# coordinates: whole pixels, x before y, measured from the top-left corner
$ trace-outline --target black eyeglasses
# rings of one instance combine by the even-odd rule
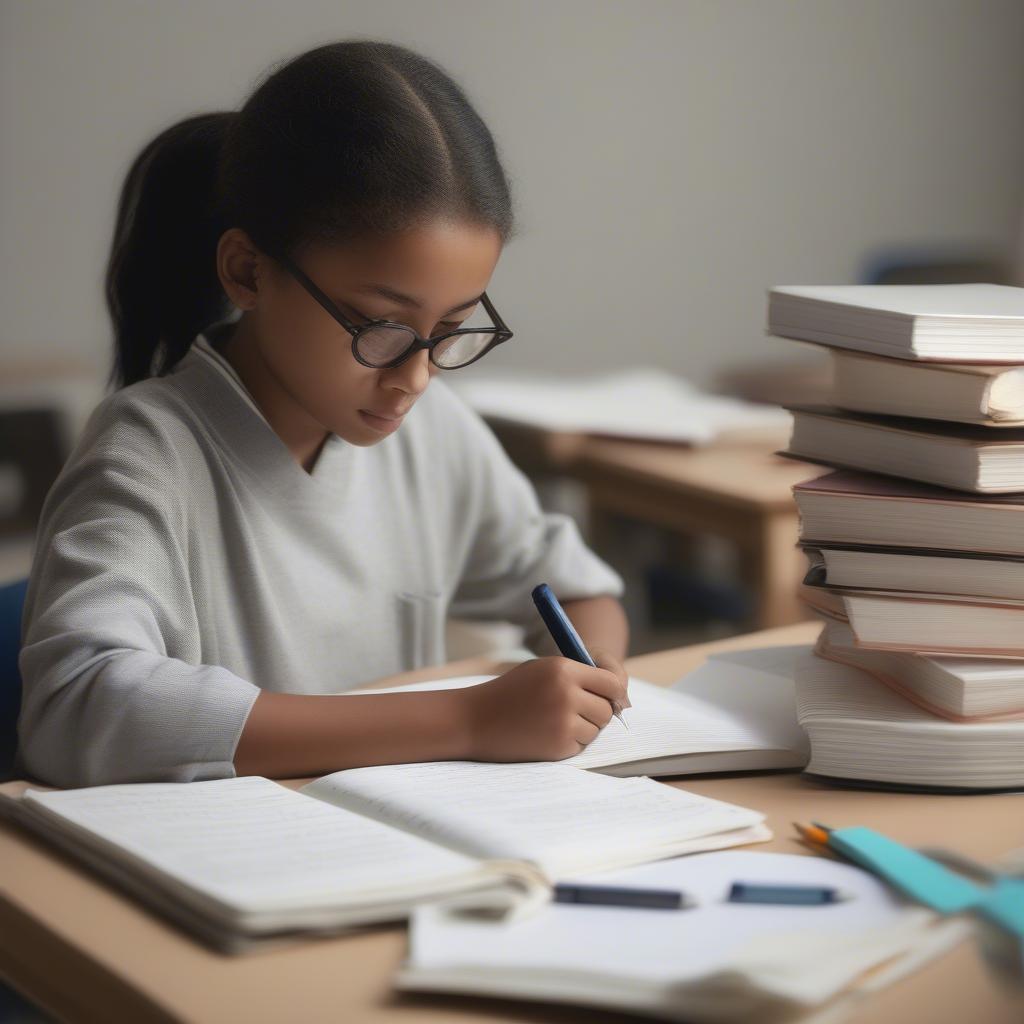
[[[372,320],[351,307],[367,323],[360,325],[354,324],[288,256],[273,256],[352,337],[352,353],[358,362],[370,368],[395,368],[421,349],[427,349],[430,362],[442,369],[462,368],[481,358],[495,347],[513,337],[513,333],[504,322],[484,292],[480,300],[495,326],[486,329],[474,328],[459,328],[425,340],[410,326],[384,320]]]

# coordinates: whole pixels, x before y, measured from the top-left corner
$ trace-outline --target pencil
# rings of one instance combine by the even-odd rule
[[[822,826],[817,823],[807,825],[797,822],[793,822],[794,827],[803,839],[809,843],[818,846],[828,846],[828,831]]]

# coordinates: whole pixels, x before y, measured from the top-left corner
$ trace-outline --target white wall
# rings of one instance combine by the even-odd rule
[[[1024,159],[1024,5],[1014,0],[632,0],[503,0],[286,0],[2,0],[0,7],[0,342],[5,350],[84,354],[105,372],[110,338],[100,287],[118,187],[129,162],[155,131],[193,112],[237,106],[267,66],[321,42],[354,35],[403,42],[439,61],[462,83],[495,133],[516,190],[523,231],[503,256],[489,291],[518,336],[490,365],[530,369],[611,368],[631,357],[710,380],[719,369],[790,350],[762,336],[763,290],[772,283],[855,281],[865,251],[888,244],[970,245],[981,250],[1009,248],[1020,220]],[[649,329],[626,333],[636,317],[647,318]]]

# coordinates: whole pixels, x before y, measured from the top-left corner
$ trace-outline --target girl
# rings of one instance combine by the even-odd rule
[[[628,640],[618,575],[586,548],[570,518],[541,512],[535,494],[482,422],[436,378],[481,358],[512,336],[485,290],[513,225],[509,190],[491,135],[458,86],[434,64],[403,47],[379,42],[347,41],[318,47],[275,70],[238,112],[195,116],[160,133],[137,157],[123,186],[107,275],[107,297],[116,337],[115,390],[100,402],[44,503],[23,622],[19,773],[62,787],[141,781],[188,781],[250,774],[303,777],[361,765],[452,759],[509,761],[564,758],[585,746],[628,699],[622,665]],[[529,594],[540,581],[550,582],[581,634],[604,645],[597,669],[556,657],[535,658],[472,690],[339,696],[367,681],[442,660],[446,615],[519,621],[536,651],[544,633]]]

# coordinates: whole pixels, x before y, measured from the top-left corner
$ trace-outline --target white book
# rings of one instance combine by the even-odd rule
[[[850,665],[868,672],[898,693],[934,714],[955,721],[1003,718],[1024,718],[1024,660],[969,656],[927,655],[919,653],[876,650],[859,646],[848,624],[831,620],[826,622],[814,649],[821,657]]]
[[[1024,363],[1024,288],[982,283],[978,284],[801,286],[780,286],[770,290],[768,306],[768,332],[774,335],[899,358],[943,361]]]
[[[983,494],[1001,494],[1024,491],[1024,428],[996,430],[982,426],[893,417],[872,416],[825,407],[793,407],[793,429],[786,454],[800,460],[900,477],[961,491]]]
[[[834,1021],[868,979],[875,989],[960,940],[971,926],[966,921],[939,921],[933,912],[907,903],[871,874],[829,858],[731,850],[663,861],[591,879],[573,878],[599,884],[681,890],[697,905],[687,910],[671,911],[553,903],[528,919],[496,925],[449,913],[442,904],[419,908],[412,917],[408,953],[395,978],[399,990],[451,992],[574,1004],[677,1021],[697,1022],[805,1020],[808,1009],[826,1004]],[[820,885],[842,889],[851,898],[823,907],[744,905],[725,901],[732,881],[741,880]]]
[[[807,653],[796,661],[796,682],[798,717],[810,740],[811,756],[806,771],[809,775],[855,783],[970,792],[1024,788],[1024,721],[962,723],[946,721],[915,705],[864,671]]]
[[[825,617],[848,622],[858,646],[880,650],[973,655],[995,658],[1024,658],[1024,601],[847,587],[827,586],[820,582],[820,570],[811,568],[798,591],[800,598]]]
[[[869,413],[981,424],[992,427],[1024,426],[1024,367],[986,364],[933,363],[884,357],[833,348],[831,352],[832,370],[832,404],[840,408]]]
[[[792,489],[800,514],[800,536],[806,544],[850,544],[918,548],[1015,556],[1024,556],[1024,502],[1020,495],[972,495],[897,478],[842,471],[830,473],[798,484]]]
[[[563,872],[611,869],[675,855],[770,839],[760,812],[709,799],[644,778],[616,779],[558,763],[495,764],[468,762],[433,762],[351,769],[326,775],[295,791],[257,775],[179,784],[153,783],[123,784],[57,791],[10,783],[0,788],[0,811],[80,860],[211,946],[230,953],[281,943],[299,935],[332,934],[364,923],[404,919],[415,904],[444,897],[492,914],[525,913],[545,899],[554,878]]]
[[[1024,601],[1024,558],[960,553],[934,550],[875,547],[834,547],[803,545],[804,551],[812,568],[821,568],[826,584],[830,586],[890,590],[940,595],[959,595]]]

